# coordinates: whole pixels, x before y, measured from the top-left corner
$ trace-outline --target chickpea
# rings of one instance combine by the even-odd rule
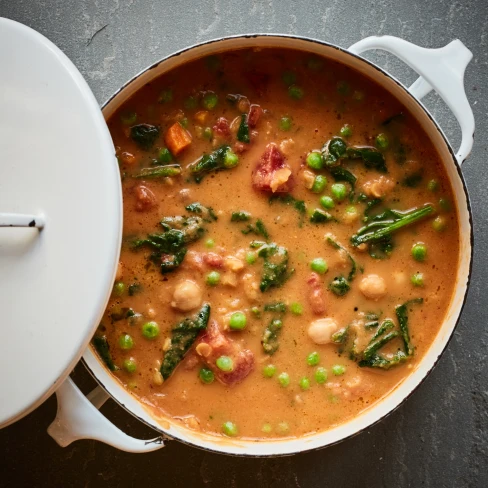
[[[189,311],[198,307],[202,301],[202,292],[198,284],[191,280],[184,280],[176,285],[173,295],[173,301],[171,302],[171,306],[182,311]]]
[[[308,334],[311,339],[317,344],[327,344],[332,342],[332,335],[339,330],[339,326],[335,320],[331,318],[324,318],[313,321],[308,328]]]
[[[371,274],[364,277],[361,281],[359,285],[360,290],[367,299],[377,300],[385,296],[387,292],[386,288],[386,284],[383,278],[375,274]]]

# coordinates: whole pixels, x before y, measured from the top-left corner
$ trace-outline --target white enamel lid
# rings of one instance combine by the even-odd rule
[[[113,143],[97,102],[84,79],[68,58],[45,37],[21,24],[0,17],[0,215],[0,223],[6,224],[17,218],[5,214],[44,215],[45,225],[43,229],[2,227],[0,231],[0,411],[0,427],[14,422],[32,410],[50,395],[69,373],[81,356],[97,326],[109,297],[119,256],[122,224],[122,207],[120,181]]]

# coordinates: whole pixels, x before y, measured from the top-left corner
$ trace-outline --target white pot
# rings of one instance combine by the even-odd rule
[[[175,53],[140,73],[117,92],[103,107],[103,114],[107,119],[128,98],[147,83],[175,67],[201,57],[227,50],[252,47],[277,47],[297,49],[324,56],[348,66],[375,80],[407,107],[430,137],[432,143],[437,149],[444,163],[453,188],[459,213],[460,237],[460,252],[454,296],[443,323],[429,350],[408,377],[386,397],[353,419],[330,430],[299,438],[280,441],[262,441],[232,440],[188,430],[179,423],[169,420],[162,422],[153,418],[140,402],[125,389],[109,372],[89,347],[82,357],[88,369],[101,386],[89,394],[87,400],[69,378],[57,391],[58,415],[47,431],[63,447],[78,439],[87,438],[96,439],[126,451],[135,452],[148,452],[163,447],[163,439],[176,439],[198,447],[228,454],[248,456],[275,456],[292,454],[330,445],[352,436],[376,423],[397,408],[421,383],[433,368],[447,345],[462,311],[470,277],[472,258],[472,229],[470,205],[460,166],[470,152],[473,142],[474,118],[465,94],[463,83],[464,71],[473,55],[458,39],[441,49],[425,49],[391,36],[366,38],[346,50],[318,40],[278,35],[250,35],[210,41]],[[457,118],[462,131],[462,142],[457,154],[452,150],[442,131],[419,100],[433,89],[441,96]],[[159,437],[148,441],[130,438],[111,423],[97,410],[109,396],[136,417],[159,433]],[[394,54],[422,76],[408,89],[383,70],[358,55],[369,49],[382,49]]]

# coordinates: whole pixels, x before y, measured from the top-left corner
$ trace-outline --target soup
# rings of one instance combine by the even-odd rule
[[[191,429],[217,435],[260,440],[301,436],[331,428],[352,419],[390,392],[412,372],[433,341],[443,321],[453,293],[459,250],[458,221],[451,188],[442,163],[428,138],[405,107],[367,77],[327,59],[292,50],[265,49],[227,52],[178,67],[140,89],[108,121],[120,164],[124,204],[123,244],[114,291],[92,344],[115,377],[157,417],[173,419]]]

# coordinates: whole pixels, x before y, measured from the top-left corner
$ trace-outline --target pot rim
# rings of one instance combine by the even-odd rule
[[[230,452],[201,444],[185,439],[178,435],[168,434],[162,426],[154,426],[138,415],[113,395],[109,391],[91,368],[85,358],[81,358],[83,364],[99,385],[116,403],[145,425],[161,434],[160,439],[177,440],[186,445],[207,451],[233,456],[250,458],[281,457],[318,450],[338,444],[354,437],[382,421],[389,416],[405,403],[418,389],[432,372],[445,352],[459,324],[467,299],[472,276],[474,240],[472,207],[467,187],[460,165],[456,159],[454,151],[441,128],[422,102],[411,93],[406,86],[389,73],[379,66],[364,58],[344,48],[323,40],[306,36],[276,33],[256,33],[254,34],[240,34],[221,37],[193,44],[164,57],[140,71],[126,82],[107,99],[101,106],[102,111],[120,94],[143,75],[171,59],[197,48],[235,39],[280,38],[303,41],[334,49],[365,63],[382,75],[394,82],[414,103],[420,107],[440,136],[449,153],[461,184],[466,201],[467,219],[470,228],[469,237],[470,248],[468,273],[466,279],[466,288],[454,325],[451,330],[445,344],[430,368],[408,394],[403,397],[400,402],[376,420],[337,440],[320,446],[306,447],[290,452],[274,454],[264,454],[254,453],[251,449],[237,453]],[[272,440],[258,442],[278,445],[288,443],[288,438],[281,441]],[[370,410],[390,396],[386,396],[367,409]],[[307,50],[296,48],[305,52]]]

